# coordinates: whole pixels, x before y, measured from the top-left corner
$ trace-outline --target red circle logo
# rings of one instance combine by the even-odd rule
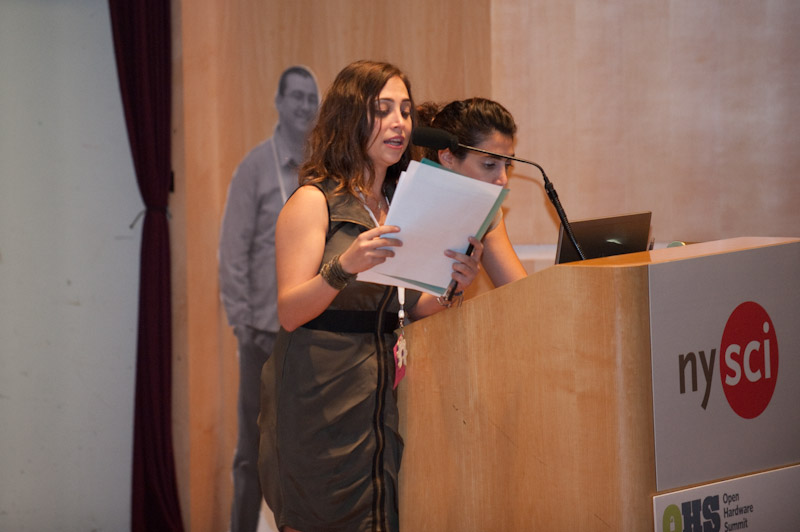
[[[732,313],[724,329],[720,351],[720,374],[723,390],[730,406],[742,418],[751,419],[760,415],[767,407],[773,395],[778,374],[779,358],[777,336],[771,319],[763,307],[754,302],[746,302],[739,305]]]

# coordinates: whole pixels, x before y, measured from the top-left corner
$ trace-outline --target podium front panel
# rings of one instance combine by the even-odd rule
[[[653,382],[654,428],[657,490],[661,491],[702,483],[800,462],[800,241],[672,262],[654,263],[649,266],[651,343]]]

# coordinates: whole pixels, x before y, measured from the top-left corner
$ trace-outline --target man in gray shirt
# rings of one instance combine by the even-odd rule
[[[222,302],[238,343],[240,374],[238,402],[238,437],[233,466],[234,495],[231,513],[231,532],[255,532],[258,526],[262,497],[257,468],[259,441],[258,423],[261,368],[271,353],[279,325],[277,317],[277,293],[275,263],[275,225],[282,206],[298,185],[298,167],[302,163],[305,140],[316,116],[319,98],[316,80],[311,70],[301,66],[293,66],[282,72],[275,101],[279,116],[273,135],[251,150],[238,166],[230,184],[221,230],[219,250],[219,279]]]

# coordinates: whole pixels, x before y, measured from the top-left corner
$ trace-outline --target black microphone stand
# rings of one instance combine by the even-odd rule
[[[557,193],[553,185],[548,178],[543,168],[538,164],[534,162],[512,156],[507,156],[459,143],[458,146],[465,149],[486,154],[492,156],[516,161],[534,166],[539,170],[543,177],[544,185],[545,190],[558,215],[564,229],[581,260],[586,260],[585,256],[581,248],[574,235],[573,231],[558,197]]]

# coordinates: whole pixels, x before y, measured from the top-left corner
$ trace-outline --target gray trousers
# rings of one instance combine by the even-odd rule
[[[277,334],[249,329],[247,334],[237,334],[240,376],[238,399],[238,435],[232,470],[234,491],[231,512],[231,532],[256,532],[263,498],[260,486],[258,466],[259,439],[260,435],[257,423],[260,406],[260,383],[261,369],[271,354]]]

